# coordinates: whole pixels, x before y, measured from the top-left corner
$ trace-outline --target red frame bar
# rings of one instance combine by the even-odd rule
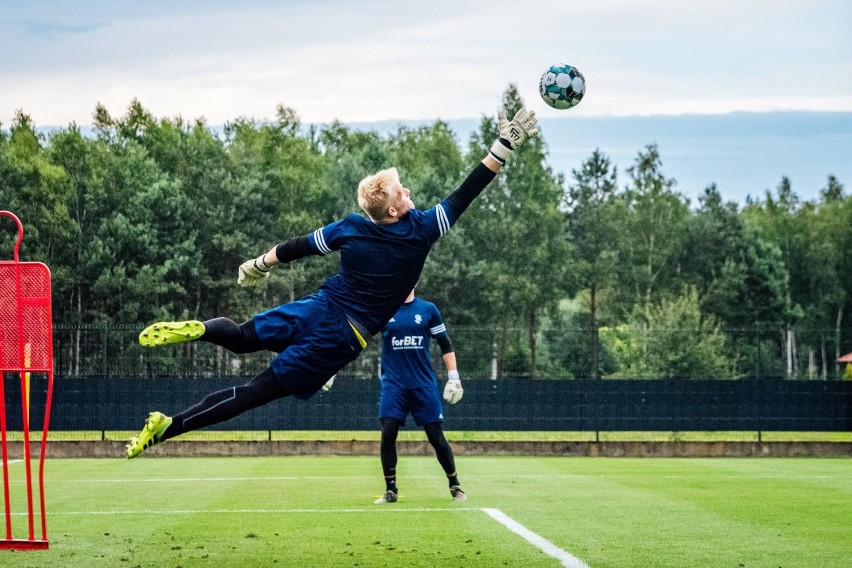
[[[48,548],[44,483],[44,468],[47,438],[53,390],[52,313],[49,268],[41,263],[19,261],[19,248],[23,238],[23,225],[15,215],[7,211],[0,211],[0,217],[11,217],[18,226],[18,238],[14,247],[12,261],[0,261],[0,273],[12,273],[14,280],[14,306],[17,336],[9,340],[4,337],[0,326],[0,349],[5,341],[16,342],[17,362],[13,359],[12,364],[0,365],[0,445],[2,449],[3,471],[3,489],[6,529],[5,539],[0,538],[0,549],[15,550],[36,550]],[[13,539],[11,516],[5,389],[5,372],[18,372],[20,379],[22,406],[23,446],[23,459],[25,463],[28,523],[28,539]],[[47,374],[48,380],[39,461],[38,481],[41,524],[41,539],[35,537],[30,435],[28,375],[34,372]],[[30,343],[31,350],[28,355],[25,338],[29,330],[24,325],[24,307],[40,309],[40,314],[47,320],[45,334],[39,336],[41,343],[34,345]],[[24,297],[23,274],[25,270],[31,273],[44,290],[41,296]],[[42,355],[35,365],[30,359],[34,346]],[[3,351],[0,351],[0,363],[3,363]]]

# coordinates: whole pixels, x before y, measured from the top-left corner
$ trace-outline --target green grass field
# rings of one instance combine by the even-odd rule
[[[486,567],[589,566],[593,568],[656,567],[845,567],[852,565],[852,462],[848,459],[715,459],[468,457],[457,459],[462,483],[470,498],[465,504],[451,501],[443,474],[435,458],[401,456],[398,469],[401,498],[398,504],[373,505],[383,488],[379,457],[171,458],[50,460],[46,465],[49,551],[0,551],[0,567],[100,566],[205,567],[362,567],[385,566]],[[21,462],[10,463],[16,538],[26,537]]]

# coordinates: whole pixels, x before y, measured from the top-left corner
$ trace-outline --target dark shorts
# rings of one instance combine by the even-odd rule
[[[293,395],[304,400],[309,399],[337,372],[358,357],[362,348],[344,313],[320,296],[312,295],[294,302],[287,303],[254,316],[255,328],[259,339],[265,347],[280,354],[272,361],[271,367],[276,376]]]
[[[435,422],[443,422],[442,402],[437,385],[429,387],[415,388],[403,388],[390,383],[383,383],[381,389],[381,396],[379,406],[379,418],[395,418],[405,425],[408,414],[412,415],[417,426],[421,426]]]

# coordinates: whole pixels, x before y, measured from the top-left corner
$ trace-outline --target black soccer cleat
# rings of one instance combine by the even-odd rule
[[[394,503],[398,501],[398,494],[388,489],[383,495],[374,502],[375,504],[390,503]]]
[[[460,486],[456,485],[450,487],[450,492],[453,500],[459,502],[463,502],[467,500],[467,496]]]

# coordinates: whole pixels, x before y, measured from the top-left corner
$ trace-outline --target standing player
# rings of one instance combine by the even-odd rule
[[[289,395],[308,400],[343,367],[357,358],[369,338],[381,330],[417,283],[431,246],[452,227],[469,205],[488,185],[515,149],[524,141],[538,134],[535,113],[522,108],[510,122],[503,111],[498,113],[499,135],[488,153],[456,190],[439,204],[425,211],[416,210],[410,198],[410,191],[401,184],[396,168],[385,169],[359,182],[357,201],[368,217],[352,214],[304,236],[292,238],[239,267],[238,284],[250,287],[267,278],[273,266],[309,256],[340,251],[340,271],[325,281],[317,293],[263,312],[240,325],[227,318],[155,323],[141,332],[139,342],[148,347],[198,340],[214,343],[238,354],[266,350],[278,353],[269,367],[245,384],[214,392],[193,406],[171,417],[157,411],[150,413],[141,432],[128,443],[125,454],[132,459],[151,446],[184,433],[231,419],[246,411]]]
[[[457,369],[455,354],[440,313],[434,304],[415,297],[413,289],[402,305],[382,331],[380,422],[381,426],[381,460],[387,490],[375,503],[390,503],[398,501],[398,488],[396,484],[397,451],[396,442],[400,426],[405,425],[408,414],[412,414],[416,424],[423,428],[448,479],[452,498],[456,501],[466,501],[466,496],[459,483],[455,466],[453,450],[444,436],[442,425],[444,419],[436,375],[432,366],[429,348],[430,338],[434,337],[440,347],[448,378],[442,397],[452,405],[461,400],[463,393]]]

